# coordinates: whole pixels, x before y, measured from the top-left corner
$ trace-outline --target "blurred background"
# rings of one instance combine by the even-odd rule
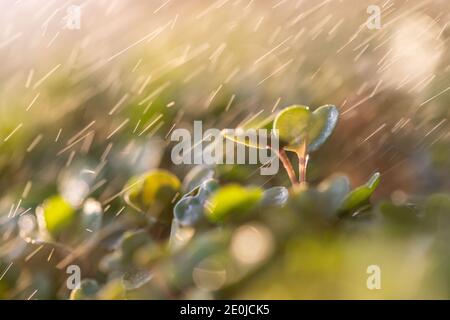
[[[209,1],[145,0],[69,1],[10,0],[0,2],[0,211],[5,218],[15,210],[31,212],[48,197],[58,192],[78,205],[88,196],[102,202],[117,194],[130,177],[156,167],[168,169],[182,179],[189,166],[174,166],[170,160],[170,132],[176,128],[191,128],[194,120],[202,120],[204,128],[233,128],[252,118],[268,116],[292,104],[303,104],[315,108],[325,104],[336,104],[341,114],[339,124],[329,141],[312,156],[307,178],[312,186],[334,173],[346,174],[354,187],[364,183],[373,172],[380,171],[382,179],[374,200],[392,200],[396,204],[422,200],[432,193],[448,193],[450,189],[450,133],[449,129],[450,99],[450,7],[447,0],[317,0],[225,0]],[[268,279],[276,274],[282,277],[267,288],[264,280],[254,281],[232,297],[295,298],[407,298],[420,296],[427,259],[421,256],[422,240],[412,239],[414,249],[407,259],[395,254],[405,249],[384,239],[375,243],[363,235],[359,246],[347,247],[339,241],[295,242],[289,244],[295,254],[285,264],[265,272],[261,279]],[[366,251],[379,252],[386,264],[397,267],[390,292],[370,293],[365,287],[365,268],[359,275],[353,267],[370,260]],[[252,165],[229,169],[221,181],[261,185],[289,185],[284,171],[274,177],[260,176]],[[16,281],[0,298],[27,298],[34,292],[31,280]],[[378,5],[381,15],[379,30],[367,27],[369,5]],[[429,280],[430,296],[448,297],[447,288],[442,289],[440,280]],[[66,298],[51,284],[51,289],[38,291],[33,298]],[[12,274],[15,264],[8,271],[9,260],[4,258],[0,273]],[[307,284],[303,287],[289,281],[293,276]],[[351,283],[354,278],[362,279],[363,288]],[[341,270],[339,280],[334,279],[336,270]],[[80,24],[72,22],[79,12]],[[5,246],[8,238],[4,232],[2,241]],[[18,279],[22,271],[16,268]]]

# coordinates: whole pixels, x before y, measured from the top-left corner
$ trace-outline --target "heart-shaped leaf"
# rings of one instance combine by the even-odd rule
[[[307,139],[308,138],[307,134],[310,123],[311,114],[309,107],[301,105],[294,105],[284,109],[278,113],[277,117],[275,118],[273,126],[277,133],[280,140],[280,146],[287,150],[296,152]]]
[[[220,189],[211,196],[207,205],[206,214],[210,221],[216,223],[222,223],[227,221],[234,217],[242,216],[251,211],[262,198],[263,193],[261,189],[256,187],[250,187],[246,188],[236,184],[230,184]]]
[[[315,110],[312,114],[312,117],[308,131],[308,152],[316,151],[328,138],[332,133],[337,123],[339,115],[338,109],[332,105],[324,105]]]
[[[274,127],[277,131],[281,146],[286,150],[299,153],[299,149],[306,147],[305,153],[317,150],[327,139],[331,134],[335,127],[337,122],[339,113],[336,107],[331,105],[325,105],[320,107],[312,113],[307,106],[299,105],[293,105],[280,111],[274,121]]]
[[[356,188],[346,196],[341,205],[338,213],[342,216],[347,214],[352,213],[356,210],[364,206],[369,204],[369,199],[376,189],[380,181],[380,174],[377,172],[372,176],[366,184]]]

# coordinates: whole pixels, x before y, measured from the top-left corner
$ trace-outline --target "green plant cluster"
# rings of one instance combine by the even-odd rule
[[[282,110],[269,125],[276,130],[281,142],[277,153],[292,182],[290,186],[265,187],[256,185],[224,182],[223,171],[220,167],[195,166],[182,180],[168,170],[155,169],[130,179],[116,197],[102,203],[92,198],[84,199],[79,206],[73,206],[61,194],[48,198],[33,213],[1,218],[0,231],[5,238],[0,259],[0,270],[4,270],[12,258],[16,263],[0,282],[0,297],[24,298],[24,293],[37,289],[43,298],[101,299],[251,298],[269,298],[362,297],[372,297],[427,296],[427,286],[439,287],[436,294],[450,295],[450,279],[447,272],[434,272],[450,267],[448,244],[450,227],[450,195],[436,194],[413,203],[405,201],[382,201],[373,205],[370,200],[381,180],[380,173],[369,174],[366,184],[352,188],[346,175],[334,175],[316,185],[310,185],[306,175],[309,155],[320,147],[332,133],[338,120],[337,108],[329,105],[318,108],[312,113],[306,106],[295,105]],[[372,293],[365,288],[366,266],[379,263],[386,274],[385,293]],[[71,291],[67,287],[67,266],[80,265],[81,281],[79,286]],[[422,271],[398,276],[399,270],[408,270],[407,264],[424,258],[427,262]],[[296,153],[299,162],[298,179],[286,151]],[[110,203],[121,201],[125,209],[112,213]],[[408,292],[409,285],[424,291]]]

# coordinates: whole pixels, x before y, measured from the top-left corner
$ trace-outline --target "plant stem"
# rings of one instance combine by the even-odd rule
[[[286,153],[283,149],[279,149],[281,150],[275,150],[283,165],[286,171],[293,186],[297,185],[299,183],[296,181],[296,177],[295,172],[289,159]]]
[[[299,169],[299,183],[303,183],[306,182],[306,169],[308,160],[308,156],[306,152],[307,148],[307,145],[306,138],[300,146],[299,146],[295,152],[297,154]]]
[[[299,161],[299,182],[302,183],[306,182],[306,173],[309,157],[308,153],[305,157],[298,157]]]

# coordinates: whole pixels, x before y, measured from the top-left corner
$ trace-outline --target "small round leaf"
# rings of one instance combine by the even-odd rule
[[[273,126],[277,133],[280,140],[280,145],[284,147],[287,150],[296,151],[307,138],[307,134],[311,116],[311,113],[309,107],[301,105],[294,105],[280,111],[274,121],[274,125]]]
[[[366,184],[356,188],[346,196],[340,208],[340,215],[344,215],[348,213],[351,213],[360,208],[368,204],[369,203],[369,199],[376,189],[380,181],[380,174],[377,172],[372,176]]]
[[[332,105],[326,105],[318,108],[312,113],[312,117],[308,131],[308,151],[311,152],[316,150],[326,141],[333,131],[337,123],[339,115],[338,109]]]
[[[220,189],[212,195],[207,206],[206,214],[210,221],[216,223],[222,223],[230,219],[235,216],[242,216],[251,211],[262,198],[263,193],[261,189],[256,187],[250,187],[246,188],[236,184],[230,184]]]
[[[62,232],[66,228],[71,224],[75,217],[75,209],[63,198],[59,196],[53,196],[45,201],[42,206],[43,210],[43,215],[46,229],[52,236],[56,236]]]

